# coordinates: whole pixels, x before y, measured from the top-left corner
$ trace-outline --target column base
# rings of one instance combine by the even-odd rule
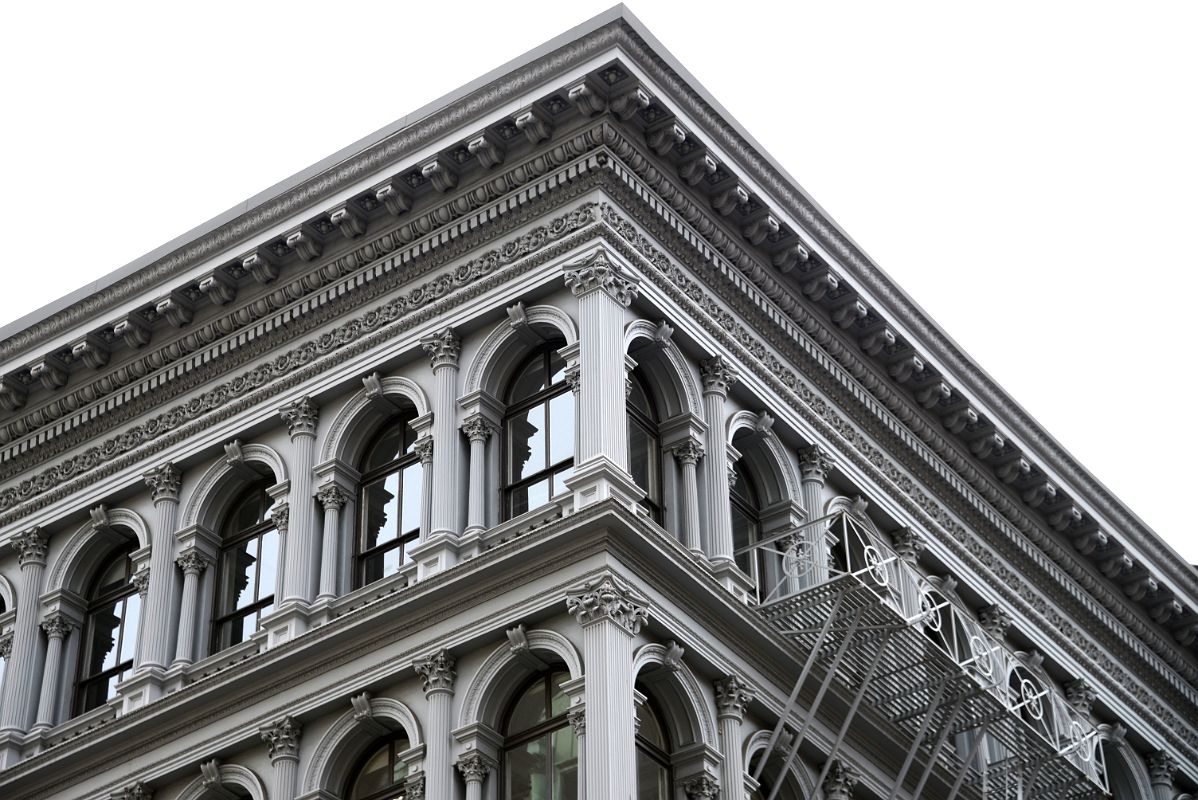
[[[416,566],[415,581],[424,580],[457,564],[459,560],[461,541],[459,537],[450,533],[443,532],[434,535],[419,544],[409,552]]]
[[[639,501],[645,497],[645,491],[638,486],[627,472],[605,456],[601,455],[591,458],[575,467],[573,474],[564,481],[573,494],[575,511],[608,499],[615,499],[633,511],[637,510]]]
[[[152,702],[165,694],[164,685],[165,670],[157,666],[148,666],[136,671],[133,676],[122,681],[115,689],[120,700],[120,715],[124,715]]]
[[[712,559],[710,565],[712,573],[723,586],[741,601],[747,603],[755,601],[755,585],[752,579],[741,570],[732,559],[725,557],[718,557]]]
[[[291,600],[282,604],[278,610],[262,620],[260,632],[266,632],[266,649],[274,648],[303,634],[311,627],[309,620],[309,608],[307,603]]]
[[[483,528],[467,528],[459,539],[457,556],[459,561],[463,561],[478,556],[482,551],[482,536],[485,531]]]
[[[192,662],[177,660],[170,665],[163,675],[163,690],[165,694],[169,694],[182,688],[187,684],[186,673]]]

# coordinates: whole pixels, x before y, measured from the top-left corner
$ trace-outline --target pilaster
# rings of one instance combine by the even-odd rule
[[[810,520],[823,517],[823,494],[825,483],[835,464],[828,453],[816,444],[799,450],[802,501]],[[825,525],[813,525],[804,529],[799,549],[804,559],[803,574],[799,575],[799,588],[804,589],[823,584],[829,579],[828,565],[831,553],[825,535]]]
[[[497,767],[497,763],[492,759],[477,751],[473,751],[462,756],[456,761],[456,767],[466,785],[466,800],[482,800],[484,784],[487,777]]]
[[[53,612],[41,623],[41,627],[46,636],[47,642],[42,682],[37,714],[34,730],[46,730],[58,722],[58,701],[60,690],[60,678],[66,671],[63,662],[63,642],[76,626],[75,622],[60,612]]]
[[[427,796],[429,800],[454,800],[453,767],[451,757],[452,702],[456,677],[455,658],[443,649],[435,654],[414,664],[414,668],[421,678],[428,705],[425,768]]]
[[[193,546],[182,552],[176,560],[176,565],[183,574],[183,587],[180,611],[180,618],[174,664],[190,664],[195,658],[195,633],[197,622],[200,577],[211,562],[211,558],[197,547]]]
[[[316,492],[316,497],[323,510],[323,531],[321,539],[322,548],[320,564],[319,591],[316,602],[329,603],[337,597],[337,579],[340,542],[341,512],[350,499],[349,494],[336,483],[329,482],[322,485]]]
[[[722,758],[720,783],[725,789],[724,800],[744,800],[744,771],[743,754],[741,749],[743,720],[746,709],[753,700],[753,694],[743,680],[735,676],[729,676],[716,682],[714,687],[718,714]]]
[[[700,555],[704,552],[702,548],[698,488],[697,464],[703,457],[705,452],[702,443],[696,438],[688,436],[673,446],[670,451],[674,459],[681,466],[683,490],[683,542],[692,552]]]
[[[38,603],[32,599],[40,597],[46,561],[47,540],[42,534],[40,528],[34,527],[15,536],[11,542],[17,553],[21,573],[19,598],[29,598],[17,605],[10,656],[6,659],[5,694],[0,709],[0,733],[25,733],[32,725],[37,708],[34,703],[39,696],[39,684],[36,676],[41,663],[41,644],[39,632]],[[19,757],[19,748],[9,742],[0,749],[0,767],[10,767]]]
[[[268,752],[273,769],[272,788],[270,796],[273,800],[294,800],[298,787],[298,770],[301,724],[291,716],[286,716],[260,731],[261,739],[268,744]]]

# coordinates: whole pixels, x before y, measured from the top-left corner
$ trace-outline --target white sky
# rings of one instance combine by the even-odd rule
[[[1197,5],[1190,3],[1010,2],[690,3],[637,0],[630,9],[845,229],[960,345],[1087,467],[1191,562],[1198,562],[1198,528],[1188,508],[1195,489],[1192,361],[1198,264],[1190,240],[1198,214]],[[3,256],[0,323],[15,319],[135,258],[293,173],[602,11],[608,2],[243,2],[196,3],[189,12],[169,3],[17,3],[6,9],[0,56],[5,82],[0,140],[7,155],[1,204],[12,237]]]

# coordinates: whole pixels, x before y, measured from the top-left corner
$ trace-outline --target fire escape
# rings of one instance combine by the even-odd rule
[[[797,647],[799,674],[765,752],[751,774],[759,779],[768,761],[786,775],[830,690],[849,703],[815,786],[822,787],[846,735],[863,714],[871,714],[906,751],[889,792],[888,800],[904,795],[920,798],[937,766],[952,780],[946,800],[966,796],[1015,800],[1050,797],[1064,800],[1106,797],[1106,778],[1094,725],[1067,702],[1064,695],[1007,646],[992,636],[967,612],[868,530],[868,525],[846,509],[752,544],[762,590],[758,611],[774,630]],[[767,800],[775,800],[783,782],[777,780]],[[804,707],[802,693],[812,698]]]

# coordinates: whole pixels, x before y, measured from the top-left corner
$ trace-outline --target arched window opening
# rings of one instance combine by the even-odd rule
[[[733,465],[734,478],[730,491],[733,550],[736,562],[742,571],[754,579],[759,601],[774,588],[764,584],[764,554],[750,548],[761,539],[760,503],[758,494],[752,480],[739,460]]]
[[[767,763],[762,775],[758,780],[757,788],[748,795],[749,800],[765,800],[771,795],[774,785],[781,780],[782,784],[776,797],[782,800],[799,800],[803,796],[793,775],[789,774],[780,779],[778,773],[778,763]],[[746,769],[747,774],[751,774],[757,769],[758,763],[763,756],[764,751],[759,751],[751,757]]]
[[[84,627],[83,649],[80,655],[78,678],[76,685],[75,713],[79,714],[99,707],[116,696],[116,686],[132,670],[142,599],[132,581],[132,563],[129,556],[137,546],[133,539],[110,555],[97,572],[87,592],[88,602]]]
[[[669,737],[661,716],[649,698],[638,709],[636,740],[637,778],[637,800],[669,800],[672,796],[672,776]]]
[[[574,731],[567,718],[569,699],[561,686],[569,679],[569,673],[559,667],[537,676],[519,691],[507,714],[504,726],[505,734],[501,767],[502,800],[575,800],[578,796],[578,746]]]
[[[397,416],[385,424],[368,447],[360,467],[361,479],[359,522],[354,554],[354,573],[357,586],[363,586],[396,573],[410,559],[409,550],[420,537],[423,467],[415,449],[416,433],[410,424],[416,413],[412,410]]]
[[[278,572],[279,534],[270,513],[274,503],[263,482],[250,487],[233,503],[222,528],[222,544],[216,598],[212,651],[217,652],[246,640],[256,631],[262,618],[274,609],[276,579]]]
[[[376,742],[366,750],[350,774],[345,795],[346,800],[407,800],[405,781],[408,776],[408,765],[399,757],[412,747],[406,733],[401,730],[387,738]]]
[[[511,518],[546,504],[555,496],[566,492],[564,480],[572,474],[574,463],[575,422],[574,397],[565,379],[566,363],[556,351],[565,343],[558,341],[549,344],[532,355],[516,372],[507,392],[507,408],[503,429],[504,445],[503,506],[506,517]]]
[[[634,370],[630,376],[631,387],[627,398],[628,428],[629,471],[634,482],[645,492],[645,497],[639,502],[659,525],[663,518],[661,450],[656,407],[639,374],[639,370]]]

